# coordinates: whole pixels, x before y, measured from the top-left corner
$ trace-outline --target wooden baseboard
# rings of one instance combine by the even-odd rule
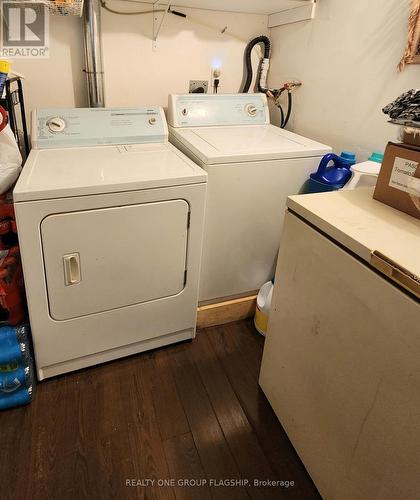
[[[197,328],[203,328],[220,325],[245,319],[254,316],[256,305],[256,295],[251,295],[253,296],[244,297],[198,307]]]

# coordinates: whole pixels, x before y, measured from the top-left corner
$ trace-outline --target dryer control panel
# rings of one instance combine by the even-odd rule
[[[268,105],[266,95],[258,92],[257,94],[202,94],[170,95],[168,106],[168,124],[174,127],[189,127],[212,126],[268,124],[270,122]]]
[[[32,139],[33,147],[37,149],[44,149],[106,145],[143,144],[148,143],[162,143],[167,141],[168,135],[166,120],[162,108],[158,107],[144,107],[135,108],[74,108],[38,109],[33,112],[32,121]]]

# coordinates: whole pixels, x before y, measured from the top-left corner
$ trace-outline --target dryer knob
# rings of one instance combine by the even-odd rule
[[[66,128],[66,124],[65,120],[59,117],[52,117],[54,118],[50,118],[47,122],[47,126],[50,132],[57,133],[62,132]]]

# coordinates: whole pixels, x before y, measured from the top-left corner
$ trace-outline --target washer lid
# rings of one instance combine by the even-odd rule
[[[83,148],[32,150],[14,190],[14,198],[15,202],[98,194],[192,184],[206,182],[207,174],[169,143],[159,144],[129,145],[123,146],[102,146]]]
[[[330,147],[290,132],[270,124],[261,125],[221,126],[177,129],[170,127],[170,133],[195,155],[199,160],[208,165],[226,163],[232,163],[248,161],[269,160],[321,156],[331,151]]]

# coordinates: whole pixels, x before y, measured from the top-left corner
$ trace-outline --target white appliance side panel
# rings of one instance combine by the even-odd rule
[[[420,305],[359,261],[292,214],[288,213],[282,239],[273,300],[260,377],[260,384],[324,499],[361,500],[372,498],[387,500],[420,498],[419,472],[420,468],[420,332],[419,327]]]
[[[311,172],[317,167],[320,158],[312,158],[210,166],[204,167],[208,173],[208,185],[199,298],[203,301],[238,295],[255,291],[274,276],[287,196],[298,193]]]
[[[174,200],[146,204],[51,215],[42,221],[41,232],[51,317],[57,320],[63,320],[175,295],[183,290],[186,265],[187,229],[189,206],[185,200]],[[71,266],[75,266],[73,278],[65,275],[71,273]],[[72,278],[76,283],[70,284]]]
[[[198,293],[198,283],[201,255],[206,183],[186,186],[108,194],[97,196],[88,196],[51,200],[19,203],[15,204],[26,290],[38,376],[42,378],[85,366],[117,356],[110,351],[128,354],[172,342],[174,332],[189,332],[191,338],[195,333]],[[50,317],[40,231],[40,222],[51,214],[150,203],[168,200],[184,199],[188,202],[191,211],[187,253],[187,275],[185,288],[177,295],[63,321],[55,321]],[[118,349],[125,345],[128,349]]]

